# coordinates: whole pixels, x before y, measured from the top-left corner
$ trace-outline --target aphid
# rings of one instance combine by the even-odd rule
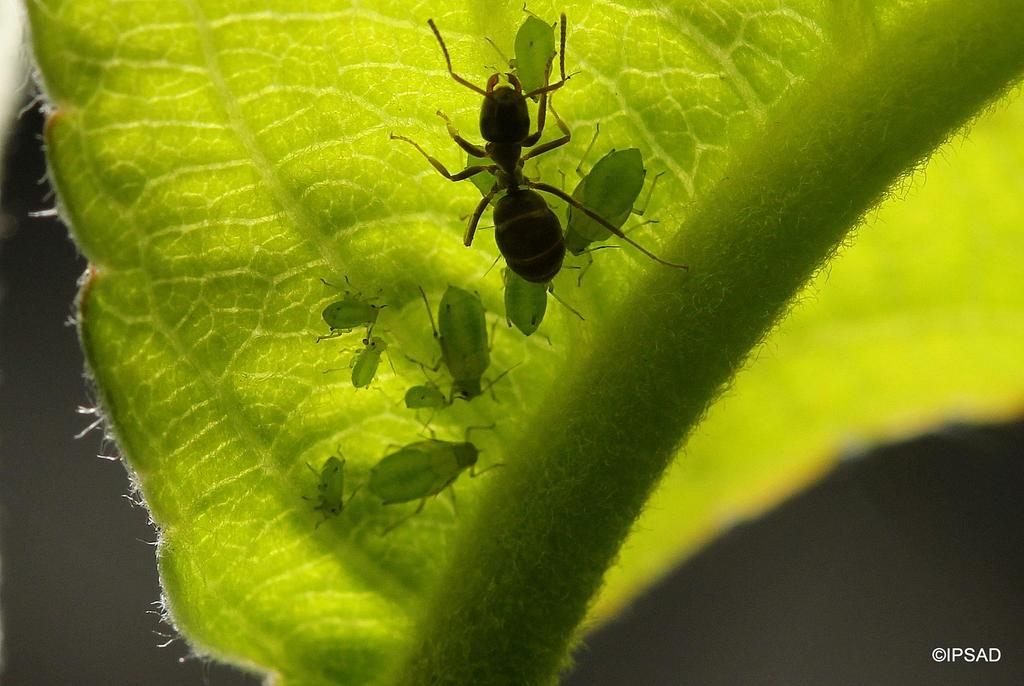
[[[368,299],[362,298],[358,292],[341,289],[321,278],[323,284],[343,291],[343,298],[327,305],[322,312],[322,317],[331,330],[330,334],[318,337],[316,341],[340,336],[360,326],[367,326],[367,337],[377,321],[380,311],[387,305],[378,305],[373,303]],[[345,281],[348,285],[348,276]]]
[[[425,293],[421,287],[420,292],[427,310],[435,338],[441,349],[441,361],[431,369],[436,372],[443,362],[453,380],[449,402],[456,397],[469,400],[482,394],[482,378],[490,364],[490,349],[484,308],[478,296],[455,286],[449,286],[442,297],[439,307],[436,325]]]
[[[505,269],[504,274],[504,298],[507,323],[510,327],[514,325],[524,336],[529,336],[537,330],[541,323],[546,312],[548,284],[530,282],[523,279],[510,269]]]
[[[332,456],[327,459],[319,472],[307,463],[307,466],[319,480],[317,487],[316,503],[312,509],[322,513],[323,519],[316,524],[317,528],[327,520],[340,514],[344,508],[344,470],[345,460],[336,456]],[[356,495],[354,490],[352,496]],[[303,496],[307,500],[311,499]]]
[[[387,532],[422,510],[428,498],[436,495],[451,485],[464,471],[469,470],[470,477],[474,478],[488,470],[475,471],[480,451],[473,443],[469,442],[467,429],[467,441],[455,442],[432,439],[415,442],[385,456],[371,471],[366,486],[368,491],[381,499],[384,505],[405,503],[419,499],[420,503],[415,511],[387,528]],[[502,465],[493,465],[490,469]]]
[[[411,387],[406,392],[404,399],[405,407],[409,409],[435,409],[443,407],[449,404],[449,400],[437,385],[432,382]]]
[[[687,267],[663,260],[628,238],[617,228],[557,187],[527,179],[523,174],[523,165],[527,160],[566,144],[571,140],[571,132],[552,106],[550,110],[563,136],[538,146],[545,125],[549,94],[563,86],[567,79],[564,66],[566,19],[562,13],[559,58],[560,80],[549,83],[551,59],[545,70],[544,86],[525,92],[514,70],[504,74],[509,85],[498,85],[502,75],[494,72],[483,89],[454,72],[446,46],[432,18],[428,22],[440,46],[450,75],[455,81],[481,95],[480,133],[487,143],[484,148],[464,140],[443,112],[436,112],[446,122],[449,135],[465,152],[480,158],[490,158],[491,164],[472,165],[452,175],[442,163],[428,154],[415,142],[407,137],[391,134],[391,139],[404,141],[417,149],[437,171],[451,181],[460,181],[484,172],[492,174],[495,182],[480,201],[470,218],[464,237],[464,245],[471,246],[481,215],[500,191],[505,193],[494,202],[495,240],[509,267],[525,280],[537,283],[548,283],[561,270],[565,249],[560,221],[537,191],[545,192],[561,199],[593,219],[652,259],[668,266],[683,268]],[[537,131],[530,133],[531,122],[526,98],[539,96]],[[533,149],[523,155],[523,147]]]
[[[531,13],[517,31],[514,45],[515,55],[515,62],[509,66],[514,69],[524,92],[533,92],[546,86],[548,70],[555,56],[555,41],[553,27]]]
[[[556,294],[551,283],[534,283],[525,280],[510,269],[506,269],[503,274],[505,290],[504,297],[506,312],[506,320],[509,326],[516,326],[525,336],[529,336],[537,330],[543,320],[546,310],[548,294],[582,321],[584,316]]]
[[[387,349],[387,344],[382,338],[371,336],[362,340],[364,348],[355,354],[350,365],[352,369],[351,379],[353,387],[360,388],[368,386],[374,379],[378,368],[381,356]]]
[[[643,215],[660,175],[655,177],[642,208],[633,206],[642,191],[646,174],[642,156],[637,148],[623,150],[612,150],[599,160],[581,180],[573,192],[573,197],[605,218],[617,228],[621,228],[631,214]],[[569,206],[565,238],[566,248],[576,255],[583,254],[592,243],[607,239],[611,234],[604,225]]]

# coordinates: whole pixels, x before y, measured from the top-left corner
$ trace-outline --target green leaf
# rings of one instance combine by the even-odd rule
[[[689,274],[655,266],[632,250],[604,251],[580,288],[566,272],[554,286],[588,321],[553,306],[531,339],[499,327],[492,355],[496,371],[520,365],[488,395],[438,413],[431,426],[443,438],[460,439],[466,426],[498,423],[477,441],[487,462],[507,465],[477,480],[460,480],[457,513],[441,498],[386,536],[381,530],[416,506],[383,506],[363,493],[350,499],[344,512],[317,528],[315,468],[341,447],[346,483],[359,484],[391,445],[419,441],[422,417],[401,407],[406,388],[425,382],[420,368],[394,353],[371,389],[353,390],[346,373],[323,374],[348,362],[361,334],[316,344],[322,309],[337,295],[318,281],[344,279],[387,304],[375,331],[395,350],[426,361],[438,355],[416,287],[437,298],[448,283],[479,291],[494,319],[501,319],[501,279],[492,238],[482,231],[471,251],[461,245],[462,221],[480,197],[471,184],[449,185],[409,146],[389,141],[389,131],[413,138],[455,170],[463,158],[433,113],[440,107],[473,140],[480,98],[449,79],[425,18],[434,16],[460,73],[481,84],[494,57],[483,35],[507,45],[523,18],[518,5],[436,3],[410,13],[405,4],[307,2],[34,0],[29,6],[37,59],[56,110],[46,130],[50,161],[62,208],[92,266],[79,300],[82,341],[107,414],[160,530],[159,562],[169,612],[197,648],[278,675],[281,683],[344,684],[404,683],[545,683],[564,662],[575,629],[646,497],[696,420],[805,283],[891,183],[1021,74],[1024,13],[1012,0],[829,3],[766,0],[684,6],[568,4],[567,69],[579,71],[555,99],[577,134],[571,145],[543,156],[527,172],[552,180],[574,168],[597,122],[605,148],[639,147],[651,174],[666,170],[647,213],[662,220],[631,235],[660,254],[689,262]],[[767,394],[713,414],[711,427],[733,432],[732,460],[718,461],[698,429],[692,451],[706,450],[704,478],[746,512],[770,500],[745,494],[779,492],[809,470],[807,456],[845,427],[893,422],[894,395],[859,425],[858,399],[842,395],[844,407],[803,440],[804,420],[763,435],[788,437],[782,457],[764,444],[748,464],[730,412],[750,422],[780,423],[767,405],[778,393],[768,379]],[[716,524],[718,501],[674,503],[679,471],[665,485],[664,506],[687,520],[676,535],[635,539],[598,612],[619,605]],[[824,368],[845,363],[823,350],[783,377],[811,398]],[[859,280],[835,314],[876,311]],[[794,319],[801,355],[815,327]],[[652,511],[648,526],[672,531],[671,515]],[[530,10],[552,20],[560,8],[544,5]],[[887,358],[883,343],[862,364]]]

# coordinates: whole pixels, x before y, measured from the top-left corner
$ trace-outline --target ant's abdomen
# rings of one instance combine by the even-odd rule
[[[565,247],[560,222],[539,194],[531,190],[520,188],[510,192],[496,202],[494,212],[495,232],[496,243],[509,268],[525,280],[536,283],[548,283],[561,268],[565,253]]]

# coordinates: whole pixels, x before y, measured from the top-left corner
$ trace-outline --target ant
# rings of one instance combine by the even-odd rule
[[[506,191],[494,204],[495,237],[498,248],[511,270],[530,283],[548,283],[561,269],[566,249],[561,224],[538,191],[554,195],[588,216],[653,260],[670,267],[684,269],[688,267],[661,259],[629,238],[619,229],[557,187],[525,178],[523,168],[525,161],[571,142],[571,131],[548,101],[549,95],[563,86],[568,79],[565,73],[566,16],[562,12],[559,58],[560,80],[550,84],[552,55],[545,71],[544,85],[525,93],[514,70],[504,74],[509,85],[498,85],[502,74],[492,73],[483,89],[454,72],[448,50],[433,20],[427,22],[440,45],[449,74],[455,81],[481,95],[480,131],[487,144],[482,148],[462,138],[448,117],[440,109],[436,114],[446,122],[448,133],[463,150],[476,157],[490,159],[494,164],[470,166],[455,174],[450,173],[442,163],[425,152],[420,145],[409,138],[391,133],[390,139],[403,141],[415,147],[439,173],[451,181],[462,181],[483,172],[491,173],[496,181],[479,203],[470,218],[464,237],[464,245],[471,246],[481,215],[499,192]],[[563,136],[538,146],[541,137],[549,108]],[[527,97],[539,99],[536,131],[531,133]],[[533,148],[524,154],[522,148]]]

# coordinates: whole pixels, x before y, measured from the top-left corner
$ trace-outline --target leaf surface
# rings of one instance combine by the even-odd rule
[[[710,371],[704,398],[690,398],[684,412],[672,395],[702,360],[651,368],[668,347],[684,346],[693,313],[716,310],[706,285],[731,276],[706,270],[723,246],[684,223],[707,211],[740,160],[764,162],[774,191],[788,178],[758,137],[788,115],[807,83],[845,60],[864,68],[875,47],[926,11],[956,28],[953,3],[756,1],[675,6],[568,4],[567,67],[579,71],[555,99],[576,134],[572,144],[542,157],[527,171],[558,184],[558,170],[571,175],[596,123],[602,127],[595,158],[612,148],[640,147],[650,174],[666,171],[647,213],[662,220],[631,235],[646,245],[690,260],[690,275],[667,274],[631,250],[605,251],[579,288],[567,272],[554,286],[588,321],[552,305],[540,332],[529,339],[500,325],[494,340],[492,375],[519,364],[489,395],[438,413],[430,424],[439,437],[459,441],[466,426],[498,423],[494,432],[476,437],[487,463],[508,465],[479,480],[460,480],[457,513],[441,498],[390,534],[382,529],[416,506],[384,506],[363,494],[352,498],[343,514],[316,529],[316,469],[339,448],[346,458],[346,482],[360,484],[390,445],[421,441],[424,417],[400,406],[406,388],[424,382],[423,371],[404,356],[433,361],[438,355],[416,287],[423,285],[435,304],[448,283],[478,291],[495,321],[501,318],[501,278],[492,237],[482,230],[471,251],[461,245],[462,221],[480,197],[472,184],[450,185],[411,148],[388,140],[389,132],[409,135],[455,170],[463,158],[432,113],[442,107],[467,138],[475,139],[479,97],[449,79],[425,18],[435,18],[459,72],[482,84],[494,59],[484,35],[508,47],[523,16],[518,5],[291,2],[35,0],[29,5],[37,59],[56,110],[46,130],[50,161],[63,210],[92,266],[80,299],[81,337],[109,419],[161,532],[158,564],[175,624],[202,650],[279,675],[283,684],[380,683],[411,644],[412,663],[433,624],[471,650],[505,650],[536,634],[532,683],[561,661],[567,641],[516,623],[511,605],[546,607],[542,601],[500,592],[493,626],[446,614],[445,593],[491,582],[482,566],[452,575],[475,544],[534,554],[538,574],[574,560],[587,569],[579,597],[553,614],[551,626],[573,626],[615,545],[594,535],[555,553],[560,527],[605,507],[627,525],[633,515],[615,499],[624,484],[633,503],[659,473],[662,459],[635,469],[627,459],[670,450],[716,387]],[[804,345],[846,333],[841,316],[872,316],[890,290],[854,276],[842,303],[786,327],[798,351],[782,370],[758,372],[765,354],[689,449],[697,458],[672,474],[598,606],[599,616],[622,603],[723,520],[722,507],[751,513],[822,466],[816,459],[840,430],[887,425],[904,396],[890,393],[872,413],[856,413],[855,370],[888,359],[881,338],[834,394],[836,408],[808,431],[781,402],[812,404],[833,351]],[[361,335],[315,343],[325,329],[319,312],[338,295],[319,281],[344,279],[386,304],[377,329],[393,353],[372,389],[352,389],[346,367]],[[535,485],[547,469],[557,484],[585,483],[606,463],[614,487],[574,493],[579,511],[569,517]],[[953,104],[967,115],[1019,69],[980,61],[977,89]],[[545,523],[549,536],[520,536],[494,518],[490,529],[476,517],[497,509]],[[861,71],[812,100],[819,115],[865,82]],[[799,283],[810,274],[767,249],[759,268]],[[662,426],[659,448],[622,439],[620,428]],[[947,404],[921,389],[911,417],[933,416]],[[885,153],[855,164],[878,164],[882,186],[898,171]],[[748,325],[731,339],[740,356],[762,335]],[[864,122],[820,116],[811,125],[859,131]],[[1021,22],[1010,13],[991,45],[1016,37]],[[926,285],[895,316],[937,300]],[[865,199],[836,214],[837,228],[855,221]],[[978,396],[1009,398],[1007,387],[968,386]],[[933,46],[924,40],[900,56],[905,67]],[[712,360],[711,371],[734,369],[742,357]],[[529,9],[552,20],[560,9],[544,4]],[[748,177],[733,183],[745,192],[762,180]],[[493,632],[487,640],[470,639],[463,629]],[[597,444],[591,471],[581,462]],[[468,652],[465,673],[481,668]],[[745,430],[785,422],[765,434]],[[626,461],[608,462],[611,447]],[[780,374],[792,392],[778,392]]]

